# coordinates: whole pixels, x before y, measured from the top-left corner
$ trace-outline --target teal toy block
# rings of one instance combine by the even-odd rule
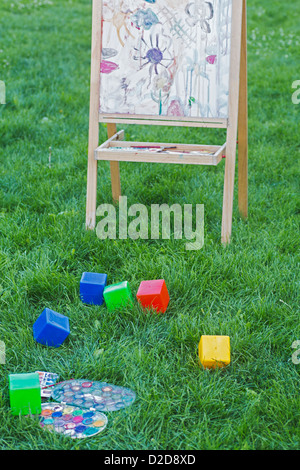
[[[107,286],[104,289],[103,295],[108,310],[112,311],[123,307],[127,305],[133,304],[133,298],[129,284],[126,280],[122,282],[118,283]]]
[[[37,414],[41,413],[41,393],[39,377],[38,373],[9,374],[9,391],[11,411],[13,415],[20,415]]]

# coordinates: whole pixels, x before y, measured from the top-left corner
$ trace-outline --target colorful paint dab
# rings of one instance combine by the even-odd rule
[[[115,70],[119,68],[119,66],[115,63],[110,61],[102,60],[101,63],[100,68],[100,72],[102,73],[109,74]]]
[[[216,62],[216,55],[211,55],[207,57],[206,56],[206,61],[210,64],[215,64]]]
[[[116,411],[130,405],[135,401],[136,397],[135,393],[129,389],[104,382],[81,380],[72,380],[63,382],[53,387],[52,396],[51,394],[52,399],[58,402],[63,402],[72,406],[78,406],[82,408],[92,408],[99,412],[112,411]]]
[[[51,403],[42,404],[42,410],[40,416],[40,426],[45,429],[51,432],[55,432],[74,439],[79,438],[84,438],[94,436],[100,433],[106,428],[108,421],[107,417],[101,412],[74,407],[65,404]]]

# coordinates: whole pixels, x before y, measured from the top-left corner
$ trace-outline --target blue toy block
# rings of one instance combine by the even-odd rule
[[[82,275],[80,283],[80,297],[83,303],[90,304],[98,305],[102,305],[104,301],[103,294],[104,289],[106,285],[107,279],[107,274],[96,273],[84,272]]]
[[[61,345],[70,333],[69,321],[68,317],[60,314],[46,307],[44,310],[36,321],[33,326],[33,334],[34,338],[37,342],[47,346],[57,347],[61,346]]]

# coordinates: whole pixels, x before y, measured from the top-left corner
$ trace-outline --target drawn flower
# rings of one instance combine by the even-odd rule
[[[154,101],[159,104],[159,115],[161,115],[163,110],[163,106],[167,104],[170,93],[170,91],[172,84],[172,77],[165,68],[159,75],[155,75],[153,81],[153,85],[151,93],[151,96]]]
[[[153,30],[147,39],[141,37],[139,45],[139,48],[135,48],[138,54],[133,57],[134,60],[140,61],[140,70],[149,65],[149,84],[151,83],[152,75],[155,71],[155,75],[159,75],[163,70],[168,68],[174,61],[174,57],[172,57],[170,50],[172,46],[172,42],[170,37],[164,35],[161,30],[155,29],[157,30]]]
[[[214,11],[213,6],[211,2],[203,1],[198,2],[191,2],[186,6],[185,11],[188,16],[186,22],[192,27],[196,25],[199,21],[201,29],[206,33],[211,33],[211,28],[208,21],[212,19],[214,15]]]
[[[172,83],[170,79],[169,74],[164,70],[163,72],[158,75],[155,76],[153,80],[153,89],[157,92],[161,91],[163,93],[168,93],[171,87]]]

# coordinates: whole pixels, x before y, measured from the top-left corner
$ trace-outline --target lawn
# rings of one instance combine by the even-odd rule
[[[299,129],[300,105],[292,103],[293,83],[299,79],[299,3],[261,0],[248,1],[249,133],[249,216],[247,221],[240,220],[235,193],[232,243],[225,247],[220,243],[224,164],[212,167],[123,163],[121,167],[122,191],[128,198],[128,204],[204,204],[205,218],[204,245],[201,250],[187,251],[183,240],[100,240],[94,231],[85,231],[86,178],[88,135],[91,25],[91,0],[2,0],[0,8],[0,80],[6,84],[6,104],[0,106],[0,339],[6,345],[6,362],[0,366],[0,450],[52,449],[164,450],[299,450],[300,435],[299,364],[293,358],[293,342],[300,340],[299,313]],[[57,372],[62,380],[73,378],[105,381],[133,389],[137,395],[135,403],[127,409],[108,413],[108,425],[103,433],[93,438],[77,441],[47,432],[39,427],[37,420],[11,416],[8,389],[8,374],[37,371]],[[145,314],[137,304],[111,315],[104,306],[84,306],[79,297],[79,282],[83,271],[106,272],[110,283],[127,280],[135,294],[142,279],[166,279],[171,301],[164,315]],[[224,138],[223,131],[125,126],[126,137],[132,140],[211,143]],[[68,316],[71,327],[70,335],[60,348],[47,348],[33,341],[32,325],[46,306]],[[205,370],[198,364],[197,347],[202,334],[211,335],[229,335],[231,342],[231,365],[224,369]],[[98,203],[112,203],[109,165],[103,162],[99,167]],[[100,125],[100,140],[105,140],[106,128]]]

